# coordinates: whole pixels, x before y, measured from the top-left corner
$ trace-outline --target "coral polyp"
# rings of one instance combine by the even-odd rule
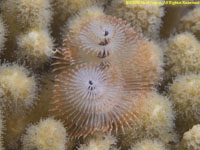
[[[88,8],[94,5],[99,5],[101,6],[107,2],[104,0],[86,0],[82,1],[78,0],[62,0],[56,1],[58,0],[53,0],[55,4],[54,6],[56,11],[55,13],[57,18],[55,19],[64,21],[73,14],[74,14],[83,9]]]
[[[22,34],[17,37],[17,41],[19,48],[17,54],[21,59],[25,59],[26,60],[31,64],[37,64],[35,63],[42,64],[46,62],[47,62],[52,55],[52,51],[54,44],[53,45],[53,40],[49,34],[47,30],[34,29],[30,29],[32,30],[28,30],[25,34]]]
[[[179,149],[190,150],[196,150],[200,149],[199,143],[200,141],[200,134],[199,136],[200,130],[200,125],[198,124],[196,125],[195,125],[188,131],[184,133],[183,137],[179,146]]]
[[[95,5],[90,7],[89,7],[80,11],[78,14],[78,15],[72,17],[68,20],[67,20],[65,28],[67,31],[72,30],[79,30],[79,29],[85,21],[89,19],[93,19],[100,16],[104,16],[105,14],[102,7],[100,7]],[[69,29],[66,29],[67,28]]]
[[[135,29],[136,30],[144,33],[145,36],[150,38],[157,39],[159,36],[159,31],[162,21],[162,19],[161,19],[164,15],[164,7],[161,5],[148,4],[148,5],[139,4],[133,5],[135,4],[129,5],[126,4],[126,0],[113,0],[111,3],[111,5],[107,11],[108,14],[124,19],[130,23]],[[140,2],[149,2],[148,0],[144,0]],[[157,0],[153,0],[150,2],[154,1],[156,1]],[[162,3],[162,0],[158,0],[161,1]]]
[[[184,16],[181,19],[181,21],[179,27],[181,31],[188,31],[192,33],[198,37],[199,40],[200,38],[200,7],[196,7],[196,8],[190,11]]]
[[[132,150],[166,150],[164,145],[163,143],[156,139],[153,140],[147,139],[143,140],[141,142],[137,142],[131,149]]]
[[[182,74],[199,73],[200,65],[199,57],[200,55],[199,50],[200,52],[200,43],[196,37],[191,33],[190,32],[186,32],[184,33],[176,34],[174,37],[169,39],[168,44],[164,51],[166,56],[166,65],[169,66],[169,72],[174,76],[176,76]],[[189,43],[187,42],[190,41]]]
[[[119,127],[123,130],[125,125],[129,126],[129,121],[134,121],[134,113],[132,109],[131,109],[135,102],[129,98],[126,94],[125,90],[123,87],[123,81],[121,78],[120,73],[116,67],[102,68],[98,64],[97,66],[89,64],[85,65],[76,65],[71,69],[63,71],[56,76],[56,82],[54,94],[55,94],[55,100],[53,103],[54,107],[52,110],[57,117],[64,119],[67,130],[69,134],[72,138],[77,137],[83,136],[85,137],[89,134],[98,131],[104,131],[104,132],[113,130],[118,131]]]
[[[27,128],[26,133],[22,138],[23,146],[23,150],[37,149],[40,150],[52,150],[50,149],[59,150],[64,150],[66,149],[65,145],[67,141],[68,140],[66,131],[63,125],[60,121],[55,120],[51,118],[48,118],[44,120],[40,120],[39,124],[33,125]]]
[[[95,150],[93,149],[98,150],[119,150],[116,147],[117,139],[113,136],[111,134],[107,134],[97,133],[96,135],[91,137],[86,140],[87,142],[85,144],[81,144],[80,147],[80,148],[77,149],[79,150]]]
[[[37,85],[35,77],[30,74],[30,73],[25,67],[14,64],[5,63],[0,66],[0,91],[1,105],[5,106],[5,108],[7,107],[12,108],[12,107],[16,108],[13,110],[21,110],[17,108],[29,108],[33,106],[37,97],[36,95],[37,91]]]
[[[173,81],[173,83],[169,85],[169,89],[168,94],[170,97],[171,101],[172,101],[176,111],[177,117],[178,115],[176,122],[180,127],[179,128],[179,132],[183,133],[189,129],[194,125],[199,122],[200,116],[200,100],[199,102],[200,97],[199,93],[200,87],[200,75],[198,74],[190,74],[186,75],[180,75],[176,77]],[[183,124],[185,124],[184,127],[183,129]],[[190,122],[189,124],[186,122]]]
[[[16,3],[16,8],[18,13],[17,14],[17,18],[20,23],[25,27],[32,27],[45,28],[50,25],[50,22],[52,15],[50,1],[48,0],[17,0],[13,3]]]

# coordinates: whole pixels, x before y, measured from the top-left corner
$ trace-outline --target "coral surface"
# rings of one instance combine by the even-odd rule
[[[162,21],[161,19],[164,15],[164,7],[161,6],[163,5],[156,5],[150,4],[146,5],[142,4],[132,5],[128,5],[126,4],[126,0],[113,0],[109,9],[108,10],[108,14],[111,14],[120,18],[122,18],[126,20],[138,31],[143,32],[145,36],[156,39],[159,35],[159,31]],[[147,2],[149,1],[147,0],[143,0]],[[157,0],[153,0],[155,1]],[[159,0],[161,1],[163,0]]]
[[[180,146],[180,149],[189,150],[196,150],[200,149],[199,142],[200,144],[200,136],[199,134],[200,130],[200,126],[199,124],[194,126],[193,125],[192,129],[191,129],[188,131],[184,133]]]
[[[0,111],[0,150],[30,150],[34,149],[41,150],[122,150],[143,150],[147,149],[162,150],[190,150],[200,150],[198,133],[200,121],[199,116],[200,96],[199,92],[200,82],[199,76],[200,64],[200,22],[199,2],[194,0],[178,1],[150,0],[131,1],[136,4],[128,4],[131,0],[0,0]]]
[[[195,9],[188,12],[188,14],[187,14],[181,18],[180,29],[180,30],[185,31],[189,31],[196,35],[200,40],[200,7],[196,7]]]
[[[169,39],[168,44],[164,51],[164,52],[166,56],[166,65],[168,65],[170,69],[169,70],[171,71],[169,71],[172,75],[187,74],[192,73],[190,72],[197,73],[198,73],[200,68],[200,62],[199,58],[200,54],[200,43],[193,34],[189,32],[185,32],[185,33],[176,34],[175,36]]]
[[[154,140],[156,139],[152,140],[146,139],[142,141],[135,144],[131,149],[132,150],[166,150],[163,143],[162,143],[158,140]]]
[[[93,136],[88,138],[86,142],[86,144],[81,144],[79,148],[77,149],[80,150],[95,150],[93,149],[98,150],[117,150],[116,147],[116,143],[117,141],[115,137],[110,135],[111,134],[105,135],[101,133],[99,133]]]
[[[67,136],[66,131],[61,122],[55,120],[51,118],[46,118],[48,119],[42,120],[36,125],[33,125],[27,128],[26,134],[24,135],[22,139],[23,143],[22,149],[25,150],[35,149],[42,150],[48,150],[52,149],[57,150],[65,150],[65,145],[67,141]]]
[[[23,34],[18,36],[17,39],[17,43],[19,47],[19,49],[17,53],[18,56],[23,60],[27,59],[28,61],[29,62],[35,65],[40,65],[49,60],[52,55],[53,49],[53,41],[51,37],[48,32],[49,31],[43,30],[32,29]]]
[[[35,102],[37,95],[36,90],[37,92],[37,87],[36,80],[34,76],[31,76],[31,74],[25,67],[14,64],[5,63],[0,66],[0,93],[1,101],[2,105],[6,108],[7,107],[11,109],[11,111],[14,107],[16,110],[20,110],[21,108],[21,106],[25,108],[27,108],[32,107],[32,106]]]

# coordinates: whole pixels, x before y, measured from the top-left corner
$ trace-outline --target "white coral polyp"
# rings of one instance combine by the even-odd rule
[[[29,27],[47,28],[50,24],[51,18],[52,18],[52,14],[50,2],[49,0],[16,0],[16,6],[18,10],[18,14],[16,14],[18,19],[21,24],[22,22],[22,26]]]
[[[20,106],[22,106],[26,108],[31,107],[35,102],[37,96],[36,95],[37,88],[36,81],[34,77],[35,76],[30,76],[30,72],[25,68],[16,64],[8,64],[6,63],[0,66],[0,91],[1,103],[4,105],[9,106],[13,106],[13,105],[17,108]]]
[[[163,143],[158,140],[154,139],[155,140],[145,139],[140,142],[138,142],[130,149],[133,150],[166,150]]]
[[[42,150],[65,150],[65,145],[68,139],[67,138],[67,134],[65,129],[63,125],[60,121],[55,120],[51,118],[46,118],[48,119],[42,120],[36,125],[33,125],[27,128],[26,134],[22,137],[23,146],[22,149],[25,150],[35,149]]]
[[[188,131],[184,133],[180,146],[180,149],[189,150],[199,150],[200,148],[200,144],[199,146],[200,140],[200,125],[198,124],[196,125],[195,125]]]
[[[96,137],[89,138],[87,143],[86,141],[86,144],[81,144],[79,149],[78,147],[78,150],[112,150],[110,149],[114,150],[116,147],[116,150],[117,150],[116,145],[117,140],[116,139],[113,135],[112,137],[111,134],[106,135],[104,134],[99,133],[94,136]]]
[[[53,44],[53,40],[49,34],[47,30],[41,30],[34,29],[30,30],[24,34],[21,34],[21,35],[17,37],[17,41],[19,48],[18,54],[20,58],[25,59],[27,59],[30,63],[35,64],[41,64],[47,62],[52,55]]]

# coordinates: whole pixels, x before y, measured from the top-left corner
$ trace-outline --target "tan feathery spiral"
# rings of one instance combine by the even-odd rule
[[[82,136],[86,136],[97,131],[110,131],[114,130],[117,132],[119,127],[123,130],[125,125],[130,126],[129,123],[130,121],[134,122],[134,117],[136,116],[132,110],[132,106],[134,105],[134,101],[131,97],[127,95],[123,88],[123,81],[117,68],[111,67],[103,69],[99,66],[84,64],[86,65],[76,65],[72,68],[66,71],[63,71],[56,76],[56,81],[54,95],[55,95],[55,99],[53,103],[54,107],[51,111],[53,111],[56,117],[63,119],[68,131],[69,135],[73,138]]]

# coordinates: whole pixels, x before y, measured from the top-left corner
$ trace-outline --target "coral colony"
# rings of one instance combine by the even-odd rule
[[[173,6],[163,2],[163,0],[151,0],[163,5],[149,4],[126,4],[126,0],[0,0],[0,133],[0,150],[136,150],[199,150],[200,140],[200,62],[200,6],[196,5]]]

